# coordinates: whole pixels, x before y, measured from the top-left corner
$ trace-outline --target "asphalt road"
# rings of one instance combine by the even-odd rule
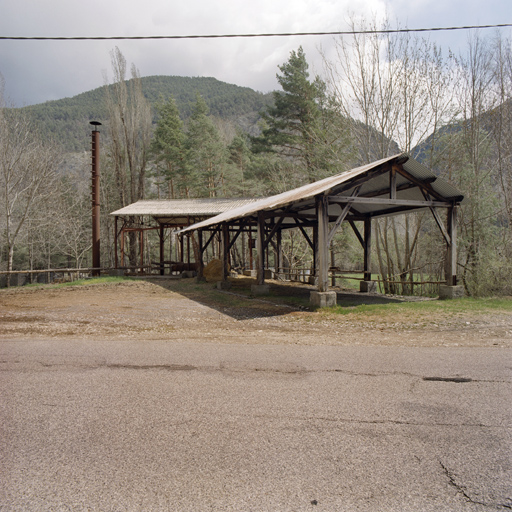
[[[148,341],[5,341],[0,344],[0,511],[343,511],[483,511],[512,509],[512,350],[499,348],[432,348],[271,346]]]

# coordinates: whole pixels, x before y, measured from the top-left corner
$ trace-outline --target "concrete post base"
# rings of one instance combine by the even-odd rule
[[[368,281],[360,281],[360,292],[365,292],[363,293],[372,292],[376,292],[377,288],[377,284],[376,282]]]
[[[457,286],[440,285],[439,294],[439,299],[453,299],[460,298],[464,297],[465,292],[464,291],[464,287],[459,285]]]
[[[227,290],[231,289],[232,283],[229,281],[218,281],[216,285],[218,290]]]
[[[257,277],[257,271],[255,270],[244,270],[243,274],[244,276],[253,277],[253,278]]]
[[[251,288],[251,293],[254,295],[268,295],[269,293],[269,286],[268,284],[264,284],[262,285],[252,285]]]
[[[334,291],[323,292],[313,291],[310,294],[310,304],[315,307],[334,307],[337,303],[337,293]]]

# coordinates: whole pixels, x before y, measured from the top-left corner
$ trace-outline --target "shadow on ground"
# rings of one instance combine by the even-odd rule
[[[148,280],[154,284],[181,295],[236,319],[241,319],[276,316],[284,315],[294,311],[313,311],[309,301],[311,291],[317,290],[315,286],[297,282],[283,282],[271,280],[265,281],[269,286],[269,295],[254,296],[251,291],[251,285],[256,284],[255,278],[239,277],[229,279],[230,285],[229,290],[219,290],[214,283],[198,282],[194,279],[178,279],[152,278]],[[342,307],[354,307],[363,305],[390,304],[422,299],[417,297],[391,297],[378,294],[360,293],[336,287],[331,289],[337,292],[337,304]]]

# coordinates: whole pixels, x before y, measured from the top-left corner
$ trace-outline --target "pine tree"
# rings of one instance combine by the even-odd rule
[[[293,161],[301,168],[303,175],[300,179],[312,182],[322,177],[342,170],[341,163],[348,154],[347,150],[350,146],[342,118],[331,108],[325,84],[317,75],[312,82],[309,77],[308,65],[304,51],[301,46],[297,52],[292,51],[289,60],[278,69],[282,72],[277,78],[283,90],[274,92],[274,105],[270,107],[262,114],[263,128],[260,136],[252,138],[252,147],[254,152],[275,152]]]
[[[216,197],[225,187],[224,167],[226,160],[226,153],[224,144],[219,133],[212,120],[208,115],[209,111],[206,103],[202,97],[198,95],[189,123],[186,142],[188,162],[191,167],[189,178],[189,183],[195,194],[201,196]]]
[[[161,103],[158,107],[159,118],[155,129],[151,146],[151,151],[154,156],[157,172],[157,180],[161,175],[168,186],[168,197],[173,199],[180,195],[180,189],[184,189],[183,184],[186,180],[187,168],[186,164],[185,137],[183,126],[175,100],[171,97],[166,103]],[[157,183],[159,188],[159,198],[160,196],[160,183]]]

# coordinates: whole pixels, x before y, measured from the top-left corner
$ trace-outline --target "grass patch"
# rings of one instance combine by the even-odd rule
[[[387,316],[392,317],[393,314],[409,315],[414,316],[427,316],[434,319],[434,315],[455,316],[467,316],[492,313],[505,313],[512,312],[512,298],[507,297],[505,298],[464,298],[452,300],[442,300],[411,302],[404,302],[388,304],[359,305],[346,307],[340,305],[330,308],[325,308],[319,310],[321,314],[350,315],[367,318]]]
[[[47,283],[28,283],[22,286],[12,286],[8,288],[0,289],[0,293],[3,291],[13,290],[32,289],[40,288],[41,289],[56,289],[74,286],[85,286],[107,284],[115,284],[134,280],[133,278],[127,277],[114,277],[107,276],[103,277],[98,277],[82,279],[66,282],[45,284]]]

